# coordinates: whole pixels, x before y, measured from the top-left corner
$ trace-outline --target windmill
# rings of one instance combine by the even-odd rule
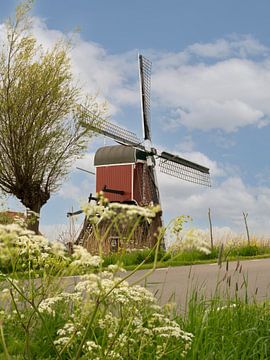
[[[141,104],[143,139],[138,138],[134,133],[108,121],[100,121],[100,119],[93,119],[90,112],[88,125],[93,131],[116,141],[119,145],[107,146],[103,146],[96,151],[94,162],[96,169],[96,192],[103,191],[110,202],[119,202],[129,204],[137,204],[141,206],[145,206],[151,204],[160,204],[160,198],[155,169],[157,160],[159,163],[160,171],[183,180],[206,186],[210,186],[210,180],[209,169],[203,166],[168,152],[160,151],[152,145],[151,126],[150,117],[151,113],[150,108],[151,76],[151,62],[140,54],[139,57],[139,69]],[[162,224],[161,213],[147,230],[144,224],[141,230],[140,238],[140,243],[133,243],[133,247],[142,247],[142,245],[152,246],[155,240],[153,235],[157,229]],[[96,246],[91,229],[91,225],[89,221],[85,219],[83,228],[76,242],[85,245],[92,252],[96,252]],[[118,247],[116,236],[111,236],[111,243],[108,239],[107,252]],[[95,198],[91,194],[88,201]],[[88,109],[83,109],[86,114]]]

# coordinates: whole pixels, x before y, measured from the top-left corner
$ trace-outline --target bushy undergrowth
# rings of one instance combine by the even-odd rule
[[[156,359],[172,360],[181,358],[194,359],[232,359],[270,359],[270,305],[266,302],[262,304],[245,302],[238,297],[223,297],[216,293],[212,299],[199,296],[196,291],[192,294],[186,314],[168,311],[170,306],[161,307],[151,292],[141,286],[129,284],[128,280],[135,271],[125,274],[125,270],[119,267],[121,263],[127,266],[144,262],[156,264],[158,260],[168,264],[174,261],[191,261],[213,259],[220,256],[220,248],[216,247],[211,251],[205,244],[201,247],[195,231],[186,236],[185,241],[167,252],[159,249],[159,241],[154,249],[146,249],[114,254],[104,259],[99,256],[89,254],[84,248],[75,245],[73,255],[68,255],[62,244],[49,242],[41,236],[37,236],[19,225],[11,224],[0,227],[0,359],[64,359],[93,359],[97,360]],[[261,248],[255,243],[244,247],[229,244],[223,251],[222,257],[237,256],[249,256],[260,254]],[[67,275],[85,274],[77,278],[75,285]],[[266,245],[263,251],[268,251]],[[116,275],[122,272],[122,276]]]
[[[185,356],[192,342],[193,335],[183,331],[177,322],[159,305],[153,294],[141,286],[129,284],[127,280],[131,274],[118,278],[116,272],[120,270],[118,265],[110,265],[106,268],[103,267],[103,259],[98,256],[93,256],[80,246],[75,247],[70,257],[60,243],[50,243],[45,239],[17,225],[0,226],[0,260],[2,269],[0,276],[0,359],[97,359],[173,359]],[[74,286],[67,276],[75,273],[85,273],[78,281]],[[156,249],[152,249],[156,262],[158,253],[158,243]]]
[[[230,245],[222,247],[220,246],[216,246],[207,253],[195,247],[188,249],[182,249],[175,252],[160,250],[157,257],[158,265],[168,266],[192,264],[207,261],[217,261],[236,260],[240,258],[244,258],[270,255],[270,246],[262,245],[249,245],[245,243],[238,243],[238,245]],[[153,264],[155,255],[150,249],[138,249],[131,252],[123,252],[113,253],[105,257],[104,258],[104,266],[120,263],[125,267],[131,268],[143,262],[149,265]]]
[[[106,266],[112,264],[116,264],[120,262],[123,266],[139,265],[143,262],[147,264],[152,263],[155,261],[155,255],[158,255],[157,256],[157,261],[165,261],[169,259],[170,255],[165,252],[165,250],[159,249],[157,253],[157,254],[154,253],[152,249],[135,249],[132,251],[126,251],[115,253],[111,253],[111,254],[104,257],[104,261],[103,265]]]

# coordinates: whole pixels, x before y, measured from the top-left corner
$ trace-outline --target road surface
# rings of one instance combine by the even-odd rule
[[[173,302],[177,304],[181,310],[185,311],[188,297],[196,290],[205,297],[209,299],[217,292],[222,296],[227,296],[228,293],[233,296],[245,297],[247,293],[249,301],[253,301],[254,298],[259,301],[270,299],[270,259],[257,259],[255,260],[247,260],[239,262],[222,263],[221,267],[216,264],[209,264],[189,266],[182,266],[166,268],[159,268],[149,275],[150,270],[139,270],[128,279],[130,284],[138,283],[147,287],[157,298],[160,304],[164,304],[168,302]],[[65,278],[66,287],[71,290],[80,279],[79,276]],[[128,274],[123,272],[120,276],[125,276]]]
[[[153,292],[161,304],[163,304],[169,301],[176,302],[184,311],[186,302],[187,294],[191,294],[195,288],[209,299],[217,291],[223,295],[227,292],[234,296],[236,294],[241,297],[247,294],[250,301],[255,297],[260,301],[270,298],[270,259],[258,259],[246,261],[225,263],[220,267],[216,264],[210,264],[164,268],[157,269],[149,276],[145,279],[139,280],[147,274],[148,270],[140,270],[129,279],[130,283],[138,282],[146,285],[147,288]]]

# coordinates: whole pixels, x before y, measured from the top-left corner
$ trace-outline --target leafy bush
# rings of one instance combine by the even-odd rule
[[[152,263],[154,262],[156,253],[151,249],[133,249],[135,250],[115,253],[112,253],[104,257],[104,266],[107,266],[111,264],[115,264],[120,263],[124,266],[138,265],[142,263],[143,262],[147,264]],[[164,250],[160,249],[157,253],[157,261],[168,259],[169,257]]]
[[[151,292],[138,285],[132,286],[126,281],[130,275],[120,279],[115,273],[121,269],[116,265],[110,265],[104,270],[102,264],[103,260],[98,256],[93,256],[80,246],[75,247],[73,256],[68,256],[60,243],[49,243],[46,239],[16,225],[0,226],[0,257],[3,270],[11,269],[10,275],[0,272],[1,281],[0,286],[0,358],[29,359],[109,359],[154,359],[173,359],[185,356],[192,342],[192,334],[183,331],[177,322],[169,317],[157,301]],[[79,279],[75,287],[69,279],[62,276],[84,271],[88,273]],[[20,280],[21,270],[26,276]]]
[[[172,253],[171,257],[171,260],[181,262],[191,262],[204,260],[217,259],[218,255],[218,247],[213,247],[215,248],[208,253],[206,253],[197,249],[184,250],[179,252],[174,255]]]
[[[4,212],[0,212],[0,224],[4,225],[11,224],[15,221],[14,220]]]
[[[243,245],[241,246],[237,246],[233,248],[230,248],[229,253],[230,255],[235,256],[255,256],[259,254],[259,247],[256,245]]]

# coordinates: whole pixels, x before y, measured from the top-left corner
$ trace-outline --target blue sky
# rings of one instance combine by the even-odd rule
[[[242,211],[248,212],[251,232],[268,235],[270,230],[269,216],[270,210],[270,166],[269,162],[270,112],[270,49],[269,22],[270,2],[265,0],[213,1],[150,0],[146,1],[65,0],[36,0],[32,13],[34,17],[34,33],[45,46],[49,46],[60,37],[80,28],[71,54],[74,76],[80,79],[85,92],[96,93],[108,101],[112,120],[141,136],[140,104],[137,69],[137,53],[141,52],[153,62],[152,91],[152,123],[153,141],[157,147],[176,153],[210,167],[213,186],[208,189],[182,182],[158,173],[162,204],[166,221],[174,216],[184,214],[193,216],[195,226],[207,228],[207,210],[211,207],[214,225],[221,229],[228,228],[241,233],[244,229]],[[66,213],[73,206],[76,210],[95,188],[94,177],[73,170],[61,188],[44,207],[41,214],[41,229],[50,236],[67,223]],[[88,154],[77,165],[91,169],[94,150],[105,141],[101,138],[93,141],[89,146]],[[12,0],[6,1],[0,0],[0,22],[14,12],[17,1]]]

